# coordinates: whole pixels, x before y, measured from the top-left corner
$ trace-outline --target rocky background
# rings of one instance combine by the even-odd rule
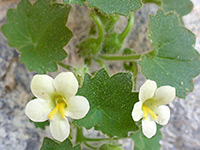
[[[44,136],[51,137],[48,126],[46,130],[36,129],[32,123],[30,123],[24,112],[24,108],[26,104],[32,97],[29,86],[31,80],[34,73],[30,73],[24,66],[25,65],[19,63],[19,54],[14,48],[10,48],[7,44],[7,40],[0,31],[0,150],[39,150]],[[167,126],[163,127],[162,131],[163,135],[163,139],[161,142],[162,150],[200,150],[200,77],[197,77],[194,81],[195,87],[193,92],[188,94],[186,100],[180,99],[177,98],[170,106],[171,110],[171,119]],[[81,7],[73,5],[67,26],[73,31],[74,37],[66,47],[66,51],[69,53],[69,57],[66,59],[66,63],[71,64],[77,64],[77,58],[78,60],[76,45],[80,43],[81,40],[85,38],[89,30],[90,22],[88,15],[89,13],[86,7]],[[148,4],[135,13],[135,24],[129,36],[126,40],[125,47],[129,47],[140,52],[151,50],[150,42],[147,37],[148,31],[147,24],[148,26],[148,13],[155,14],[157,6],[153,4]],[[185,26],[189,29],[196,35],[197,39],[195,47],[200,52],[200,0],[192,0],[194,4],[194,9],[190,14],[184,17]],[[0,0],[0,26],[6,22],[6,17],[5,19],[6,11],[10,8],[16,8],[18,0]],[[128,21],[125,17],[121,17],[120,21],[117,23],[116,30],[118,32],[122,31]],[[131,150],[133,146],[133,142],[130,140],[120,141],[122,142],[126,150]],[[111,63],[112,73],[123,69],[120,64]],[[140,74],[138,88],[144,82],[145,78]],[[98,133],[91,130],[90,131],[87,136],[96,136]],[[82,64],[82,60],[79,59],[78,64]],[[96,64],[93,69],[100,67]],[[64,71],[61,67],[58,71]],[[57,73],[51,73],[54,77]]]

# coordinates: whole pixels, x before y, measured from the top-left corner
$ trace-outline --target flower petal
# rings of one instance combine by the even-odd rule
[[[144,135],[148,138],[150,138],[156,134],[157,128],[156,124],[150,117],[146,117],[148,118],[142,120],[142,130]]]
[[[162,125],[166,125],[168,122],[170,118],[170,110],[168,106],[162,105],[163,106],[159,106],[155,111],[155,112],[158,116],[157,120],[155,121],[159,124]]]
[[[47,120],[48,120],[48,114],[51,112],[52,108],[50,104],[46,101],[41,99],[36,99],[32,100],[27,104],[25,109],[25,113],[32,121],[37,122],[43,122]]]
[[[52,121],[50,121],[50,130],[51,134],[53,137],[54,138],[59,141],[62,142],[69,136],[70,132],[70,126],[68,121],[65,117],[64,120],[58,112],[54,117]]]
[[[53,87],[53,80],[50,76],[46,75],[35,75],[32,80],[31,82],[31,86],[30,87],[33,94],[35,96],[38,98],[46,100],[49,100],[51,96],[55,91],[55,89]]]
[[[156,82],[151,80],[147,80],[141,87],[140,89],[139,96],[139,100],[142,102],[146,101],[148,99],[153,97],[154,95],[155,89],[156,91],[157,86]]]
[[[168,86],[161,86],[163,87],[158,87],[160,88],[156,89],[154,97],[156,101],[156,104],[159,105],[169,104],[174,99],[176,95],[176,89],[174,87]]]
[[[85,97],[81,96],[75,96],[73,97],[69,100],[67,104],[67,108],[66,113],[67,117],[69,117],[73,119],[80,119],[84,117],[85,117],[85,116],[88,112],[90,108],[88,100]]]
[[[66,96],[66,98],[70,99],[73,95],[74,97],[78,90],[78,82],[76,78],[72,72],[63,72],[56,76],[56,77],[53,81],[53,85],[57,92],[62,95]]]
[[[142,102],[138,101],[140,102],[135,103],[134,107],[132,111],[132,117],[134,121],[139,121],[143,116],[142,106]]]

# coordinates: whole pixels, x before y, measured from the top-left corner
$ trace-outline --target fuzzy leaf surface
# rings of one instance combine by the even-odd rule
[[[162,136],[160,130],[160,126],[157,131],[156,135],[155,135],[151,138],[149,139],[143,135],[142,131],[141,129],[136,132],[130,135],[132,136],[130,136],[134,141],[134,150],[160,150],[161,146],[159,142],[162,140]]]
[[[134,131],[138,129],[138,128],[132,118],[131,115],[134,103],[138,100],[138,93],[132,93],[132,75],[129,73],[120,73],[113,75],[115,76],[110,77],[104,69],[99,70],[94,77],[92,77],[86,73],[83,85],[79,90],[77,94],[83,96],[87,98],[90,104],[90,109],[87,115],[82,119],[74,121],[76,125],[85,127],[85,128],[89,129],[93,127],[97,130],[101,131],[105,134],[111,137],[115,136],[122,137],[127,137],[129,131]]]
[[[193,8],[193,3],[189,0],[162,0],[162,7],[166,13],[167,12],[172,11],[176,11],[179,16],[180,14],[180,18],[181,17],[189,13],[190,13]]]
[[[67,139],[61,143],[59,143],[53,140],[46,137],[45,137],[43,141],[43,142],[42,146],[40,150],[81,150],[81,149],[80,145],[76,145],[74,148],[70,140],[68,139]]]
[[[153,52],[148,55],[144,55],[141,61],[140,60],[140,65],[142,69],[142,73],[149,79],[153,80],[157,82],[158,86],[170,85],[176,88],[177,96],[183,98],[186,96],[186,92],[191,92],[194,86],[193,83],[193,78],[200,74],[200,56],[198,52],[194,48],[195,42],[195,38],[194,34],[179,24],[179,22],[176,14],[172,13],[164,14],[163,10],[159,10],[155,16],[150,16],[149,29],[150,30],[149,37],[152,42],[153,48]]]
[[[135,11],[141,8],[143,4],[141,0],[88,0],[88,5],[91,7],[95,7],[99,9],[105,13],[107,14],[111,14],[114,13],[126,16],[127,15],[131,12]]]
[[[27,68],[31,71],[35,71],[39,73],[44,73],[47,71],[52,72],[57,70],[57,62],[63,60],[67,55],[63,48],[69,41],[71,39],[72,35],[71,31],[66,27],[66,24],[70,10],[70,6],[58,4],[53,0],[40,0],[36,1],[33,5],[27,0],[21,0],[21,1],[16,9],[12,9],[8,10],[7,15],[7,23],[2,26],[2,31],[4,35],[8,38],[8,42],[11,47],[15,47],[21,52],[20,61],[25,64]]]

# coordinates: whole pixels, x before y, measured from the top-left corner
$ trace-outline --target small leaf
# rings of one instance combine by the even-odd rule
[[[200,74],[200,56],[198,52],[194,49],[195,41],[195,35],[185,28],[179,25],[179,22],[176,14],[172,13],[165,15],[163,11],[159,10],[155,16],[150,16],[149,28],[150,34],[149,32],[149,37],[152,43],[154,49],[151,55],[145,55],[139,63],[142,69],[142,73],[149,79],[153,80],[157,82],[158,86],[170,85],[176,88],[177,96],[183,98],[186,96],[186,92],[191,92],[194,86],[192,81],[194,77]]]
[[[48,120],[44,122],[33,122],[31,119],[30,122],[32,122],[36,128],[40,128],[44,130],[46,126],[49,126],[49,121]]]
[[[85,1],[86,0],[64,0],[64,3],[69,4],[74,4],[83,5]]]
[[[91,7],[96,7],[102,11],[107,14],[111,14],[114,13],[126,16],[127,15],[131,12],[135,11],[141,8],[143,4],[141,0],[122,0],[124,1],[120,0],[88,0],[88,5]]]
[[[181,17],[189,13],[190,13],[193,8],[193,3],[189,0],[162,0],[162,6],[165,12],[174,11],[176,11],[179,16],[180,14],[180,18]]]
[[[66,27],[66,24],[70,10],[70,6],[55,3],[54,0],[40,0],[36,1],[33,6],[28,0],[21,0],[21,1],[16,9],[12,9],[8,10],[7,15],[7,23],[2,26],[2,31],[4,35],[8,38],[9,45],[12,47],[16,47],[21,53],[20,61],[25,64],[27,68],[31,71],[36,71],[39,73],[44,73],[48,71],[52,72],[57,70],[56,62],[63,60],[67,55],[63,48],[69,41],[71,39],[72,35],[71,31]]]
[[[138,129],[136,125],[131,116],[132,109],[135,102],[138,101],[138,93],[132,93],[132,75],[129,73],[120,73],[113,75],[115,76],[110,77],[104,69],[102,69],[96,73],[96,75],[92,78],[90,75],[86,74],[84,80],[83,86],[78,91],[77,95],[83,96],[87,98],[90,104],[90,109],[88,113],[84,119],[74,121],[75,124],[79,126],[83,126],[88,129],[93,127],[97,130],[101,131],[105,134],[111,137],[115,136],[122,137],[127,137],[129,131],[134,131]]]
[[[46,137],[45,137],[43,141],[43,142],[42,146],[40,150],[81,150],[81,149],[80,145],[76,145],[74,148],[70,140],[68,139],[67,139],[61,143],[56,142]]]
[[[161,132],[160,131],[160,127],[157,126],[158,128],[156,135],[149,139],[143,135],[142,131],[141,129],[136,132],[130,135],[132,136],[130,136],[134,141],[134,150],[160,150],[160,143],[159,143],[162,138]]]

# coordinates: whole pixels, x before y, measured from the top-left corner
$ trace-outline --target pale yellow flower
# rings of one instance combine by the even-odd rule
[[[36,99],[32,100],[27,104],[25,109],[25,113],[32,121],[37,122],[43,122],[49,119],[50,123],[50,131],[53,137],[57,140],[61,142],[65,140],[69,136],[70,132],[70,126],[67,117],[74,119],[80,119],[84,117],[88,112],[90,107],[88,101],[85,97],[81,96],[75,96],[78,90],[78,84],[77,80],[71,71],[58,74],[55,79],[54,79],[47,75],[35,75],[32,80],[31,85],[31,90]]]
[[[176,94],[175,89],[174,87],[168,86],[162,86],[158,88],[157,89],[157,85],[155,81],[147,80],[141,87],[139,93],[139,102],[137,102],[134,106],[132,113],[132,117],[134,121],[138,121],[142,118],[142,129],[143,133],[146,137],[150,138],[156,134],[157,128],[156,123],[160,124],[161,125],[166,125],[168,122],[170,118],[170,111],[169,107],[164,104],[169,104],[174,99]]]

